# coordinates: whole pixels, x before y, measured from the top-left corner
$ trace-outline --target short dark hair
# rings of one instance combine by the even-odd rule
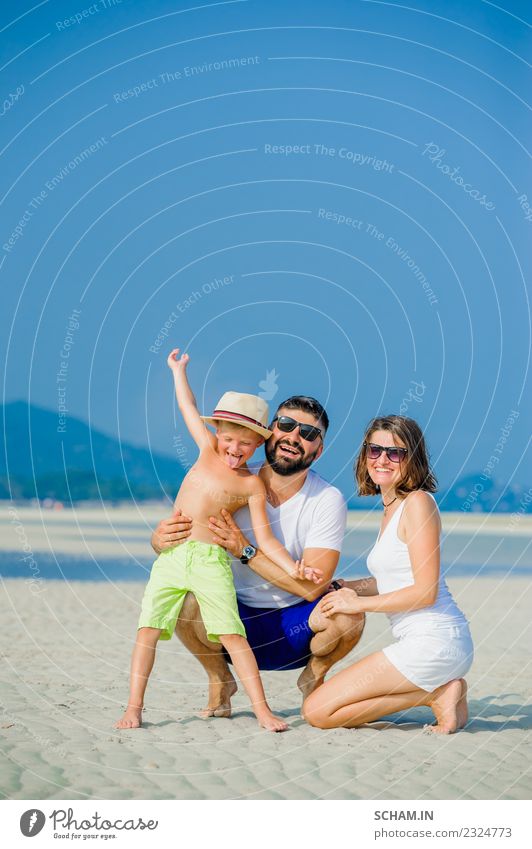
[[[387,431],[398,438],[407,449],[408,453],[404,461],[404,476],[395,489],[397,494],[405,496],[410,492],[418,489],[433,493],[437,490],[437,480],[431,468],[429,456],[422,431],[415,420],[400,415],[390,415],[374,418],[367,426],[359,453],[355,461],[354,468],[355,476],[358,486],[358,494],[362,496],[378,494],[379,489],[371,479],[367,470],[365,443],[369,442],[372,434],[380,430]]]
[[[326,432],[329,426],[329,419],[326,411],[322,404],[314,398],[310,396],[291,396],[287,399],[277,406],[276,416],[281,408],[292,410],[298,410],[306,412],[314,416],[322,426],[324,432]]]

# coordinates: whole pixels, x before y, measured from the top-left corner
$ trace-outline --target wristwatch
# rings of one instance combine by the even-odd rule
[[[252,558],[257,554],[257,549],[253,545],[249,544],[243,548],[242,553],[240,557],[240,561],[243,565],[247,565]]]

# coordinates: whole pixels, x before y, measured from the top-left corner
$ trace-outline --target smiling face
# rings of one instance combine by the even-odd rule
[[[257,447],[263,443],[264,439],[257,433],[248,428],[226,422],[217,422],[216,430],[217,446],[217,451],[222,460],[232,469],[237,469],[244,465],[253,455]]]
[[[273,433],[266,444],[265,451],[267,460],[273,471],[284,476],[288,476],[308,468],[321,454],[323,450],[323,439],[319,436],[312,441],[302,439],[298,427],[290,432],[282,432],[275,423],[271,426]],[[286,415],[301,423],[320,427],[320,421],[312,414],[302,410],[286,409],[281,407],[275,415],[280,416]]]
[[[380,487],[381,491],[387,492],[395,488],[403,478],[405,473],[405,465],[406,459],[399,462],[392,462],[388,457],[384,450],[377,459],[372,459],[366,451],[366,463],[368,474],[376,486]],[[372,432],[366,441],[383,447],[392,447],[407,448],[399,438],[389,431],[385,430],[377,430]]]
[[[388,495],[405,496],[418,489],[433,493],[437,491],[437,480],[430,466],[430,460],[422,430],[416,421],[407,417],[392,414],[374,418],[368,423],[355,460],[354,468],[358,494],[362,496],[373,496],[384,491]],[[400,462],[392,462],[384,452],[377,458],[372,459],[366,447],[370,443],[380,446],[398,449],[406,449],[397,458]]]

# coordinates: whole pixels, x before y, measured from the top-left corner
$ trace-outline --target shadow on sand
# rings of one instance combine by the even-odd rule
[[[464,731],[471,733],[483,731],[527,730],[532,729],[532,704],[511,703],[505,703],[501,700],[519,698],[518,694],[502,694],[495,696],[487,696],[481,699],[469,699],[469,719]],[[398,713],[366,725],[365,727],[379,730],[389,727],[404,731],[419,729],[420,725],[434,724],[434,717],[428,708],[415,708],[403,713]]]

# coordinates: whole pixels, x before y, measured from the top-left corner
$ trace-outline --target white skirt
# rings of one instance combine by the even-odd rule
[[[432,623],[425,628],[420,627],[422,623],[418,619],[414,627],[404,629],[396,642],[382,649],[385,655],[404,677],[417,687],[430,692],[453,679],[464,677],[472,665],[474,654],[473,643],[467,622],[463,620],[456,624],[440,624],[436,626]]]

